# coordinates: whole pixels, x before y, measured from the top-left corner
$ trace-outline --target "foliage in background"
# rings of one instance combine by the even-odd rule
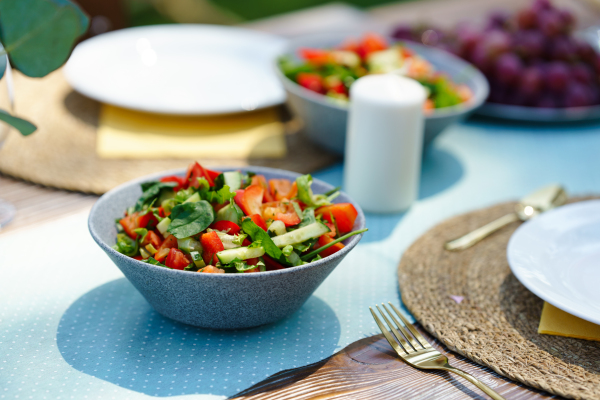
[[[6,68],[6,59],[3,55],[8,55],[11,66],[30,77],[42,77],[55,70],[65,63],[76,41],[88,28],[89,20],[85,13],[76,5],[68,0],[0,0],[0,41],[3,47],[0,51],[0,78],[4,75]],[[16,117],[5,111],[0,110],[0,119],[16,128],[24,135],[32,134],[37,127],[27,121]]]

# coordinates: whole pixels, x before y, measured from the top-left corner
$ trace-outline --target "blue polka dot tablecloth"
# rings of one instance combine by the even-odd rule
[[[0,399],[136,399],[148,397],[211,399],[227,398],[277,372],[319,361],[357,340],[378,333],[368,309],[370,305],[388,300],[400,304],[396,267],[403,251],[419,236],[438,222],[458,213],[519,197],[544,184],[560,182],[573,194],[597,193],[600,189],[600,130],[598,125],[540,126],[499,125],[484,121],[473,121],[453,127],[438,138],[423,160],[420,198],[406,213],[391,215],[367,215],[369,231],[357,247],[326,280],[300,310],[288,318],[271,325],[240,331],[210,331],[176,323],[155,312],[92,240],[87,230],[87,213],[77,214],[30,229],[0,235]],[[339,165],[314,175],[335,185],[341,184],[343,166]]]

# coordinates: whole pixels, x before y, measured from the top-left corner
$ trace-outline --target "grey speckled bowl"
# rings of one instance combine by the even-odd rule
[[[294,113],[301,117],[304,122],[305,132],[312,141],[329,150],[342,155],[345,150],[345,141],[347,121],[348,107],[334,102],[327,97],[304,88],[287,78],[276,64],[276,72],[287,93],[287,102]],[[463,60],[449,53],[433,48],[410,42],[404,44],[432,63],[437,70],[445,73],[458,83],[463,83],[470,87],[474,94],[473,99],[467,104],[463,104],[436,110],[425,118],[424,151],[434,138],[450,125],[465,118],[484,103],[489,93],[489,85],[484,75],[477,69]],[[304,36],[290,41],[283,54],[298,60],[298,49],[303,47],[322,48],[332,48],[340,45],[347,38],[361,36],[355,32],[339,32]]]
[[[180,322],[205,328],[220,329],[235,329],[252,327],[270,323],[286,317],[299,309],[316,289],[343,259],[358,243],[362,235],[354,236],[344,242],[346,248],[314,263],[282,270],[245,274],[207,274],[167,269],[147,264],[123,255],[112,249],[117,233],[114,221],[123,215],[124,210],[133,204],[141,194],[140,183],[159,179],[163,176],[176,174],[183,175],[185,171],[177,170],[143,177],[124,184],[104,194],[95,204],[90,213],[88,224],[92,237],[128,279],[153,307],[160,314]],[[299,174],[276,169],[253,167],[247,170],[265,175],[266,179],[283,178],[294,180]],[[365,218],[361,208],[343,192],[335,202],[351,202],[359,212],[354,229],[362,229],[365,225]],[[331,185],[315,179],[312,186],[315,193],[323,193],[332,189]],[[223,171],[232,169],[222,167]]]

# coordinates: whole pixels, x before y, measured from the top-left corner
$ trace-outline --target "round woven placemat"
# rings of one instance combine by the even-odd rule
[[[74,92],[63,77],[62,71],[58,70],[42,79],[29,78],[15,73],[16,103],[17,114],[30,120],[38,126],[38,131],[28,137],[21,137],[17,132],[12,131],[0,153],[0,173],[48,186],[71,190],[101,194],[122,183],[140,176],[165,170],[186,167],[193,159],[127,160],[99,158],[96,153],[96,133],[101,103]],[[286,122],[288,155],[281,159],[204,159],[198,160],[207,166],[230,165],[235,166],[260,165],[307,173],[327,166],[337,161],[338,157],[311,144],[298,130],[299,124],[295,119]]]
[[[450,252],[443,249],[444,243],[512,211],[516,203],[505,203],[449,219],[436,226],[421,237],[404,253],[398,269],[402,301],[424,327],[452,350],[509,378],[563,397],[575,399],[600,399],[600,342],[537,334],[543,301],[525,288],[510,271],[506,256],[507,241],[520,223],[515,222],[469,249],[459,252]],[[449,296],[463,296],[464,300],[459,304]]]

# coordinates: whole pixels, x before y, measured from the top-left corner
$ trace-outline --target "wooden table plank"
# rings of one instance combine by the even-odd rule
[[[39,223],[49,221],[69,215],[90,208],[98,197],[94,195],[85,194],[49,188],[37,185],[0,175],[0,198],[13,204],[17,208],[16,218],[6,226],[1,229],[0,234],[32,226]]]

